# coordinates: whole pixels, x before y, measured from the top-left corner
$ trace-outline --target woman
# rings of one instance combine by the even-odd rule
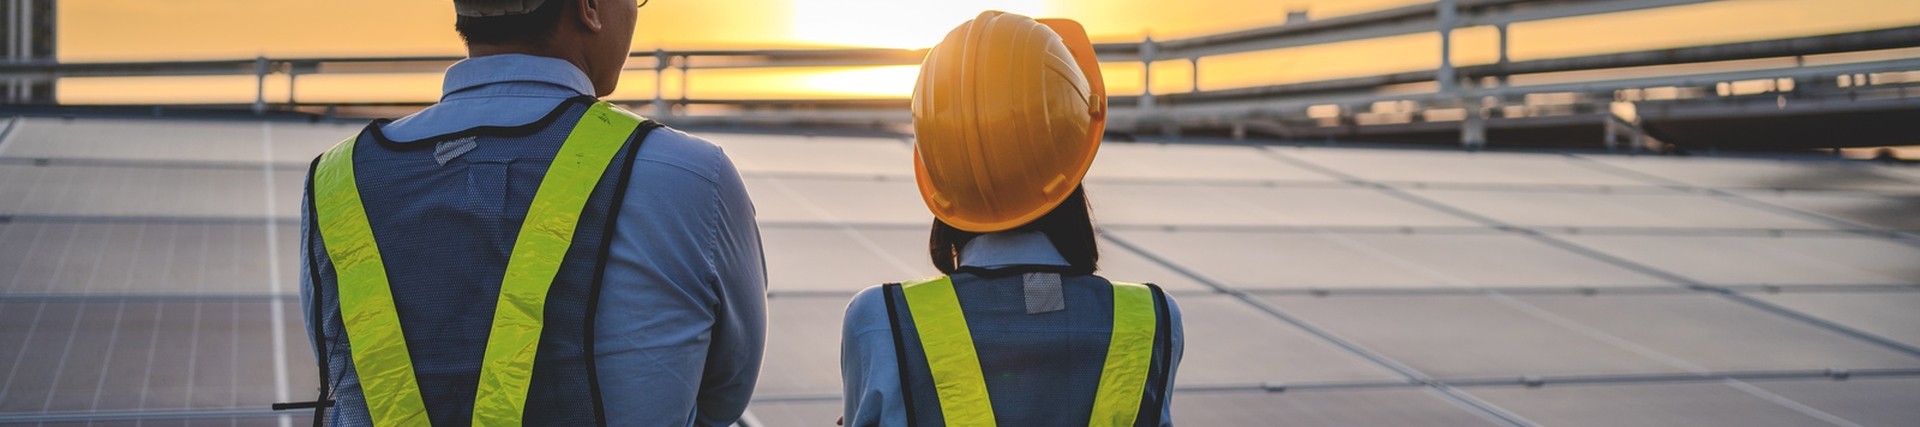
[[[1080,184],[1096,153],[1104,127],[1106,100],[1098,66],[1083,28],[1069,20],[1040,20],[999,12],[987,12],[953,30],[925,59],[914,95],[916,178],[927,206],[935,215],[929,246],[930,260],[945,276],[866,289],[853,299],[844,321],[842,359],[846,425],[1149,426],[1170,425],[1170,390],[1182,349],[1178,308],[1157,287],[1108,281],[1096,275],[1099,248],[1086,197]]]

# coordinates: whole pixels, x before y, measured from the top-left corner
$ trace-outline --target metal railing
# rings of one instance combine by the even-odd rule
[[[1433,4],[1408,6],[1320,20],[1310,20],[1182,39],[1100,44],[1095,47],[1103,62],[1141,63],[1140,95],[1113,97],[1113,128],[1145,130],[1228,124],[1238,136],[1246,125],[1282,125],[1308,119],[1325,119],[1307,110],[1328,105],[1337,110],[1336,121],[1349,121],[1377,103],[1412,102],[1422,109],[1466,109],[1469,115],[1461,121],[1463,143],[1479,145],[1473,127],[1491,112],[1518,102],[1528,94],[1580,91],[1589,111],[1619,100],[1618,91],[1667,86],[1708,86],[1745,79],[1834,79],[1846,75],[1917,69],[1910,61],[1884,61],[1825,68],[1773,68],[1702,74],[1671,73],[1658,77],[1619,78],[1605,81],[1512,86],[1508,77],[1519,75],[1816,55],[1920,46],[1920,26],[1823,36],[1528,61],[1509,60],[1507,24],[1706,3],[1712,0],[1441,0]],[[652,99],[618,99],[614,101],[650,106],[654,116],[746,122],[908,122],[905,99],[713,99],[688,96],[693,73],[698,70],[915,65],[925,56],[925,50],[883,49],[783,49],[775,50],[659,50],[633,53],[627,69],[655,74]],[[360,106],[423,105],[427,102],[299,102],[298,77],[325,74],[435,72],[462,58],[451,56],[365,58],[260,58],[236,60],[102,63],[0,62],[0,80],[45,82],[67,77],[252,76],[257,80],[251,109],[262,113],[275,106]],[[1202,58],[1422,33],[1438,33],[1442,42],[1435,69],[1331,80],[1202,91]],[[1499,37],[1498,61],[1488,64],[1457,67],[1450,61],[1452,30],[1479,26],[1493,26]],[[1184,60],[1193,66],[1191,90],[1156,95],[1153,64]],[[269,102],[267,78],[278,74],[288,77],[286,103]],[[715,117],[695,117],[686,113],[694,105],[725,106],[730,113]],[[1382,93],[1381,87],[1430,85],[1412,93]],[[678,92],[667,91],[668,76],[678,77]]]

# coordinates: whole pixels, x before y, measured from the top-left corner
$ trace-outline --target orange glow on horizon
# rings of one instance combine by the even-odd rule
[[[634,50],[702,48],[778,48],[848,46],[925,47],[982,9],[999,9],[1041,17],[1067,17],[1081,21],[1097,41],[1136,41],[1148,34],[1162,40],[1282,23],[1289,10],[1307,9],[1314,19],[1413,4],[1424,0],[1203,0],[1188,2],[1131,0],[655,0],[641,11]],[[315,56],[457,55],[464,52],[446,1],[398,2],[379,0],[61,0],[59,16],[59,59],[68,62]],[[1521,60],[1808,35],[1920,24],[1920,2],[1897,0],[1749,0],[1707,3],[1634,12],[1517,24],[1512,27],[1511,58]],[[1437,35],[1423,34],[1203,58],[1200,62],[1198,87],[1209,90],[1428,69],[1438,64]],[[689,96],[706,99],[852,98],[904,97],[911,92],[915,69],[900,67],[695,70],[688,85]],[[67,78],[58,84],[61,103],[251,103],[255,83],[249,77]],[[403,75],[320,75],[299,77],[298,98],[303,101],[430,101],[438,97],[438,75]],[[1455,62],[1461,65],[1492,62],[1497,55],[1493,29],[1484,27],[1455,31]],[[1195,87],[1193,67],[1184,59],[1154,63],[1154,93],[1180,93]],[[1136,62],[1103,64],[1111,91],[1117,95],[1141,92],[1142,66]],[[654,96],[652,72],[628,72],[616,97],[640,100]],[[285,100],[287,91],[284,75],[268,78],[268,101]],[[681,75],[669,71],[664,86],[668,97],[680,97]]]

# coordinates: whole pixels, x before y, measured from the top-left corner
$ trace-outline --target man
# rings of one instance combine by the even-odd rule
[[[757,379],[766,330],[764,265],[753,207],[732,163],[717,146],[595,100],[613,92],[627,57],[639,6],[632,0],[453,0],[470,57],[447,69],[441,102],[404,119],[376,122],[314,161],[303,216],[303,302],[329,408],[315,411],[335,425],[729,425],[741,418]]]

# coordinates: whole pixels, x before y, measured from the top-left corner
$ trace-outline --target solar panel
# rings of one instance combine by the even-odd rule
[[[0,413],[10,414],[85,411],[178,411],[209,408],[264,408],[275,399],[282,387],[305,395],[315,388],[312,357],[303,344],[290,350],[284,363],[292,369],[283,384],[274,369],[271,305],[284,303],[283,334],[304,342],[296,304],[268,300],[109,298],[78,301],[56,300],[0,302],[0,335],[19,346],[0,352],[10,370]]]
[[[1230,146],[1183,144],[1137,144],[1109,143],[1101,147],[1097,159],[1088,176],[1089,180],[1096,183],[1117,181],[1152,182],[1183,181],[1236,181],[1330,183],[1338,180],[1301,168],[1264,157],[1260,148],[1246,146]]]
[[[289,218],[297,217],[305,172],[282,169],[273,171],[275,199],[270,213],[263,184],[269,174],[259,169],[52,165],[47,166],[0,164],[0,182],[9,183],[0,187],[0,215],[32,216],[237,218],[256,219],[270,215]]]
[[[1678,183],[1703,187],[1880,191],[1911,194],[1920,189],[1920,181],[1901,174],[1889,172],[1887,168],[1837,162],[1694,158],[1682,159],[1641,156],[1637,157],[1594,157],[1596,162],[1647,176],[1647,180]]]
[[[755,199],[755,207],[761,221],[770,222],[843,223],[866,224],[904,224],[921,225],[930,224],[932,217],[927,211],[912,179],[896,178],[881,180],[871,179],[815,178],[787,177],[750,177],[745,179],[748,189]],[[762,194],[771,196],[765,204],[761,201]]]
[[[1821,229],[1825,225],[1770,212],[1746,208],[1715,197],[1657,190],[1646,192],[1628,192],[1437,190],[1415,190],[1416,194],[1509,224],[1537,227],[1621,227],[1698,229],[1738,228],[1761,229]]]
[[[1192,231],[1119,230],[1115,234],[1163,254],[1168,259],[1235,288],[1258,289],[1348,289],[1514,287],[1589,287],[1666,284],[1657,279],[1557,249],[1522,236],[1489,232],[1467,233],[1374,233]]]
[[[1425,374],[1442,378],[1517,378],[1530,375],[1615,375],[1684,372],[1681,368],[1649,358],[1603,340],[1582,335],[1495,298],[1473,295],[1419,296],[1351,296],[1347,297],[1269,296],[1260,298],[1281,310]]]
[[[1740,191],[1734,193],[1766,203],[1874,227],[1898,230],[1920,231],[1920,215],[1913,214],[1920,211],[1920,195],[1894,195],[1850,192],[1766,191]]]
[[[912,150],[906,143],[898,139],[843,137],[797,137],[789,135],[703,134],[701,136],[723,147],[740,171],[751,174],[782,173],[852,175],[881,175],[909,177],[914,173],[911,168]]]
[[[1501,425],[1503,418],[1546,425],[1902,425],[1920,415],[1920,316],[1920,244],[1891,230],[1920,230],[1912,208],[1920,175],[1900,166],[1765,160],[1109,142],[1086,184],[1102,230],[1102,274],[1116,280],[1156,282],[1172,292],[1184,312],[1185,358],[1177,383],[1175,418],[1179,425]],[[298,304],[298,205],[306,161],[358,127],[277,123],[32,118],[0,154],[0,371],[0,423],[136,422],[145,425],[280,425],[268,402],[309,399],[316,381]],[[924,254],[930,219],[910,176],[911,145],[897,138],[705,134],[724,148],[744,175],[759,217],[770,282],[768,351],[751,412],[761,426],[823,425],[840,416],[838,350],[841,315],[852,293],[869,286],[935,274]]]
[[[1472,226],[1476,224],[1370,190],[1342,184],[1323,187],[1278,187],[1210,184],[1191,184],[1094,183],[1087,186],[1088,196],[1101,222],[1107,225],[1197,226],[1446,227]]]
[[[360,131],[358,125],[285,123],[230,122],[192,122],[149,120],[68,120],[45,118],[26,118],[17,126],[15,135],[0,158],[90,160],[125,160],[159,162],[220,163],[260,163],[267,157],[263,141],[272,141],[273,162],[305,165],[326,148]]]
[[[841,417],[842,405],[838,400],[827,402],[754,402],[748,409],[761,426],[772,427],[795,427],[832,425]]]
[[[1920,380],[1908,378],[1856,378],[1845,381],[1813,380],[1797,381],[1752,381],[1751,385],[1781,398],[1808,406],[1817,410],[1860,425],[1903,425],[1920,418]]]
[[[1645,182],[1585,167],[1577,160],[1555,155],[1478,152],[1474,153],[1415,150],[1277,148],[1272,151],[1283,156],[1318,165],[1336,172],[1366,180],[1380,182],[1466,185],[1585,186],[1646,186]]]
[[[1377,390],[1304,391],[1276,394],[1254,393],[1200,393],[1176,395],[1173,417],[1176,425],[1229,426],[1241,425],[1338,426],[1490,426],[1501,425],[1471,412],[1421,389],[1383,389]]]
[[[871,286],[938,274],[926,257],[925,232],[893,229],[874,229],[862,230],[834,227],[769,227],[761,230],[769,277],[769,289],[775,291],[840,291],[851,297],[852,292]]]
[[[1749,293],[1754,298],[1882,337],[1920,348],[1920,310],[1913,309],[1920,306],[1920,292],[1900,291],[1815,293],[1811,292],[1781,293]]]
[[[1183,360],[1177,375],[1176,386],[1258,385],[1266,382],[1281,383],[1394,380],[1400,378],[1362,358],[1346,352],[1295,327],[1291,326],[1230,297],[1210,295],[1187,295],[1175,298],[1182,313],[1186,340]]]
[[[298,243],[297,225],[223,224],[112,221],[94,222],[53,222],[17,221],[0,224],[0,289],[9,294],[113,295],[118,294],[290,294],[297,292],[299,259],[297,248],[281,248],[278,260],[269,258],[267,230],[274,229],[280,242]],[[274,262],[280,263],[281,287],[277,289],[265,283]]]
[[[778,320],[768,324],[767,356],[762,366],[763,373],[755,391],[757,395],[766,396],[819,395],[838,396],[840,392],[839,345],[841,334],[841,322],[849,298],[837,297],[775,297],[768,302],[769,318]]]
[[[1705,283],[1729,285],[1742,284],[1792,285],[1845,284],[1920,284],[1920,247],[1893,240],[1853,236],[1797,236],[1775,237],[1763,235],[1729,236],[1579,235],[1564,237],[1572,242],[1600,250],[1609,254]]]
[[[1467,390],[1470,394],[1506,409],[1538,425],[1571,426],[1670,425],[1705,426],[1802,426],[1835,424],[1830,420],[1815,416],[1812,409],[1801,409],[1769,400],[1765,392],[1756,393],[1718,382],[1669,384],[1623,384],[1552,386],[1535,389],[1510,387]]]

